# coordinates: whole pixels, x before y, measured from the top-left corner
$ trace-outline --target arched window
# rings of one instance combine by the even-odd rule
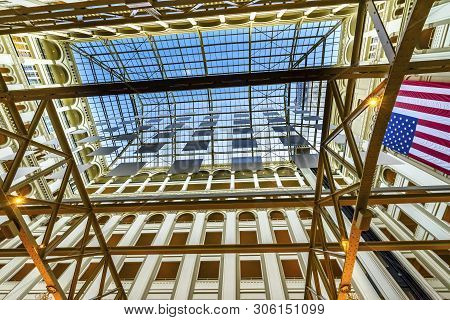
[[[282,167],[277,169],[277,172],[280,177],[295,177],[295,171],[291,168],[286,167]]]
[[[150,216],[147,221],[147,223],[152,224],[162,223],[164,220],[164,216],[161,214],[155,214],[151,216]]]
[[[273,220],[284,220],[285,218],[284,219],[284,214],[280,211],[272,211],[270,214],[270,219]]]
[[[227,170],[218,170],[213,173],[213,180],[226,180],[231,178],[231,172]]]
[[[312,217],[312,212],[308,210],[300,210],[298,213],[298,214],[301,220],[302,219],[311,219]]]
[[[253,213],[249,212],[243,212],[239,214],[239,221],[255,221],[255,215]]]
[[[132,224],[134,221],[136,217],[133,215],[128,215],[123,218],[122,219],[120,223],[121,224]]]
[[[193,217],[192,214],[185,213],[187,214],[183,214],[178,217],[176,221],[178,223],[184,223],[191,222],[193,221]]]
[[[386,182],[390,185],[393,185],[395,181],[396,175],[396,173],[392,170],[388,168],[383,171],[383,177]]]
[[[216,212],[211,214],[210,214],[207,219],[208,222],[220,222],[224,221],[224,215],[222,213],[218,213]]]

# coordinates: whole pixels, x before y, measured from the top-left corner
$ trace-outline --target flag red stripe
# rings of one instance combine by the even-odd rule
[[[450,134],[450,126],[448,125],[443,124],[427,120],[423,119],[419,119],[418,121],[418,125],[424,126],[433,129],[445,132]]]
[[[441,160],[448,162],[450,162],[450,155],[445,154],[437,151],[433,149],[427,147],[423,145],[417,143],[413,143],[411,147],[412,148],[418,150],[422,152],[430,155]]]
[[[436,115],[444,117],[450,118],[450,110],[446,110],[437,108],[422,106],[396,101],[395,103],[395,107],[401,108],[403,109],[410,110],[423,113]]]
[[[450,83],[444,82],[432,82],[420,81],[406,80],[402,82],[402,84],[409,85],[419,86],[426,87],[430,87],[441,88],[450,89]]]
[[[421,138],[425,140],[427,140],[434,143],[442,145],[446,147],[450,147],[450,141],[434,136],[430,135],[420,131],[416,131],[415,133],[415,137]]]
[[[400,90],[398,96],[402,96],[406,97],[417,98],[423,99],[440,101],[445,102],[450,102],[450,95],[441,94],[424,92],[420,91],[412,91]]]
[[[443,172],[448,175],[449,173],[450,175],[450,170],[448,170],[439,166],[438,166],[434,163],[426,160],[422,158],[416,156],[412,154],[408,154],[409,157],[414,159],[418,161],[426,164],[430,166]]]

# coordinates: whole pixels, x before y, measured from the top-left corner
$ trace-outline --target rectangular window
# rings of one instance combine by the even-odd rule
[[[130,281],[134,280],[139,270],[142,263],[143,262],[125,262],[119,273],[119,276],[121,280]]]
[[[257,279],[262,279],[261,261],[257,260],[243,260],[245,261],[240,261],[240,272],[241,278],[242,280]]]
[[[299,264],[298,260],[281,260],[285,278],[288,279],[302,279],[303,277]]]
[[[88,267],[84,272],[79,279],[81,281],[85,281],[93,274],[95,270],[98,267],[99,263],[97,262],[93,262],[95,263],[90,263]]]
[[[331,264],[331,268],[336,279],[340,279],[342,274],[342,272],[341,268],[338,263],[337,260],[333,259],[330,260]],[[326,271],[326,268],[325,259],[321,259],[320,262],[324,270]]]
[[[56,278],[59,278],[66,270],[70,265],[70,263],[59,263],[53,268],[53,272]]]
[[[434,278],[416,258],[408,258],[407,260],[411,263],[418,272],[425,278]]]
[[[200,264],[198,276],[199,281],[200,280],[206,280],[208,279],[217,280],[219,279],[220,267],[220,261],[201,261]]]
[[[279,244],[290,244],[292,243],[288,230],[274,230],[276,241]]]
[[[405,225],[405,227],[409,229],[414,234],[418,226],[416,222],[410,218],[407,214],[402,211],[401,210],[399,216],[398,220]]]
[[[184,245],[186,244],[189,233],[185,232],[180,232],[178,233],[173,233],[172,237],[170,241],[169,246]]]
[[[107,240],[107,244],[109,247],[113,247],[117,246],[121,239],[123,238],[124,234],[112,234],[108,241]]]
[[[135,246],[147,246],[151,245],[152,242],[156,235],[156,233],[142,233],[136,243]]]
[[[222,242],[222,232],[207,232],[206,231],[204,244],[209,245],[221,244]]]
[[[9,279],[9,281],[20,281],[24,279],[34,268],[35,267],[33,263],[26,263],[20,270]]]
[[[258,244],[257,234],[256,231],[240,231],[240,243],[243,244]]]
[[[169,261],[171,262],[162,262],[155,280],[175,280],[177,275],[180,264],[180,262],[179,261],[175,262]]]

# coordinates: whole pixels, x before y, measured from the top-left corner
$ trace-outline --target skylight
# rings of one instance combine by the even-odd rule
[[[171,167],[176,160],[202,159],[202,166],[220,165],[231,165],[235,158],[260,159],[264,162],[288,161],[301,140],[294,137],[301,136],[317,149],[320,133],[326,82],[312,82],[246,87],[225,88],[145,94],[117,95],[87,98],[95,120],[102,147],[120,147],[105,157],[109,163],[145,162],[147,167]],[[340,25],[336,20],[320,22],[197,32],[77,43],[71,44],[82,83],[115,82],[202,76],[222,74],[273,71],[316,66],[327,66],[336,64],[340,37]]]

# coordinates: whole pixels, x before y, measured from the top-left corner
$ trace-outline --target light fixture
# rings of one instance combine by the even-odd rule
[[[14,204],[18,205],[24,203],[25,199],[25,198],[21,196],[18,196],[13,199]]]
[[[341,243],[341,247],[343,248],[344,252],[347,252],[349,247],[349,241],[347,240],[342,240]]]
[[[380,101],[378,97],[372,97],[370,98],[369,98],[368,102],[368,106],[373,107],[373,108],[378,106]]]

